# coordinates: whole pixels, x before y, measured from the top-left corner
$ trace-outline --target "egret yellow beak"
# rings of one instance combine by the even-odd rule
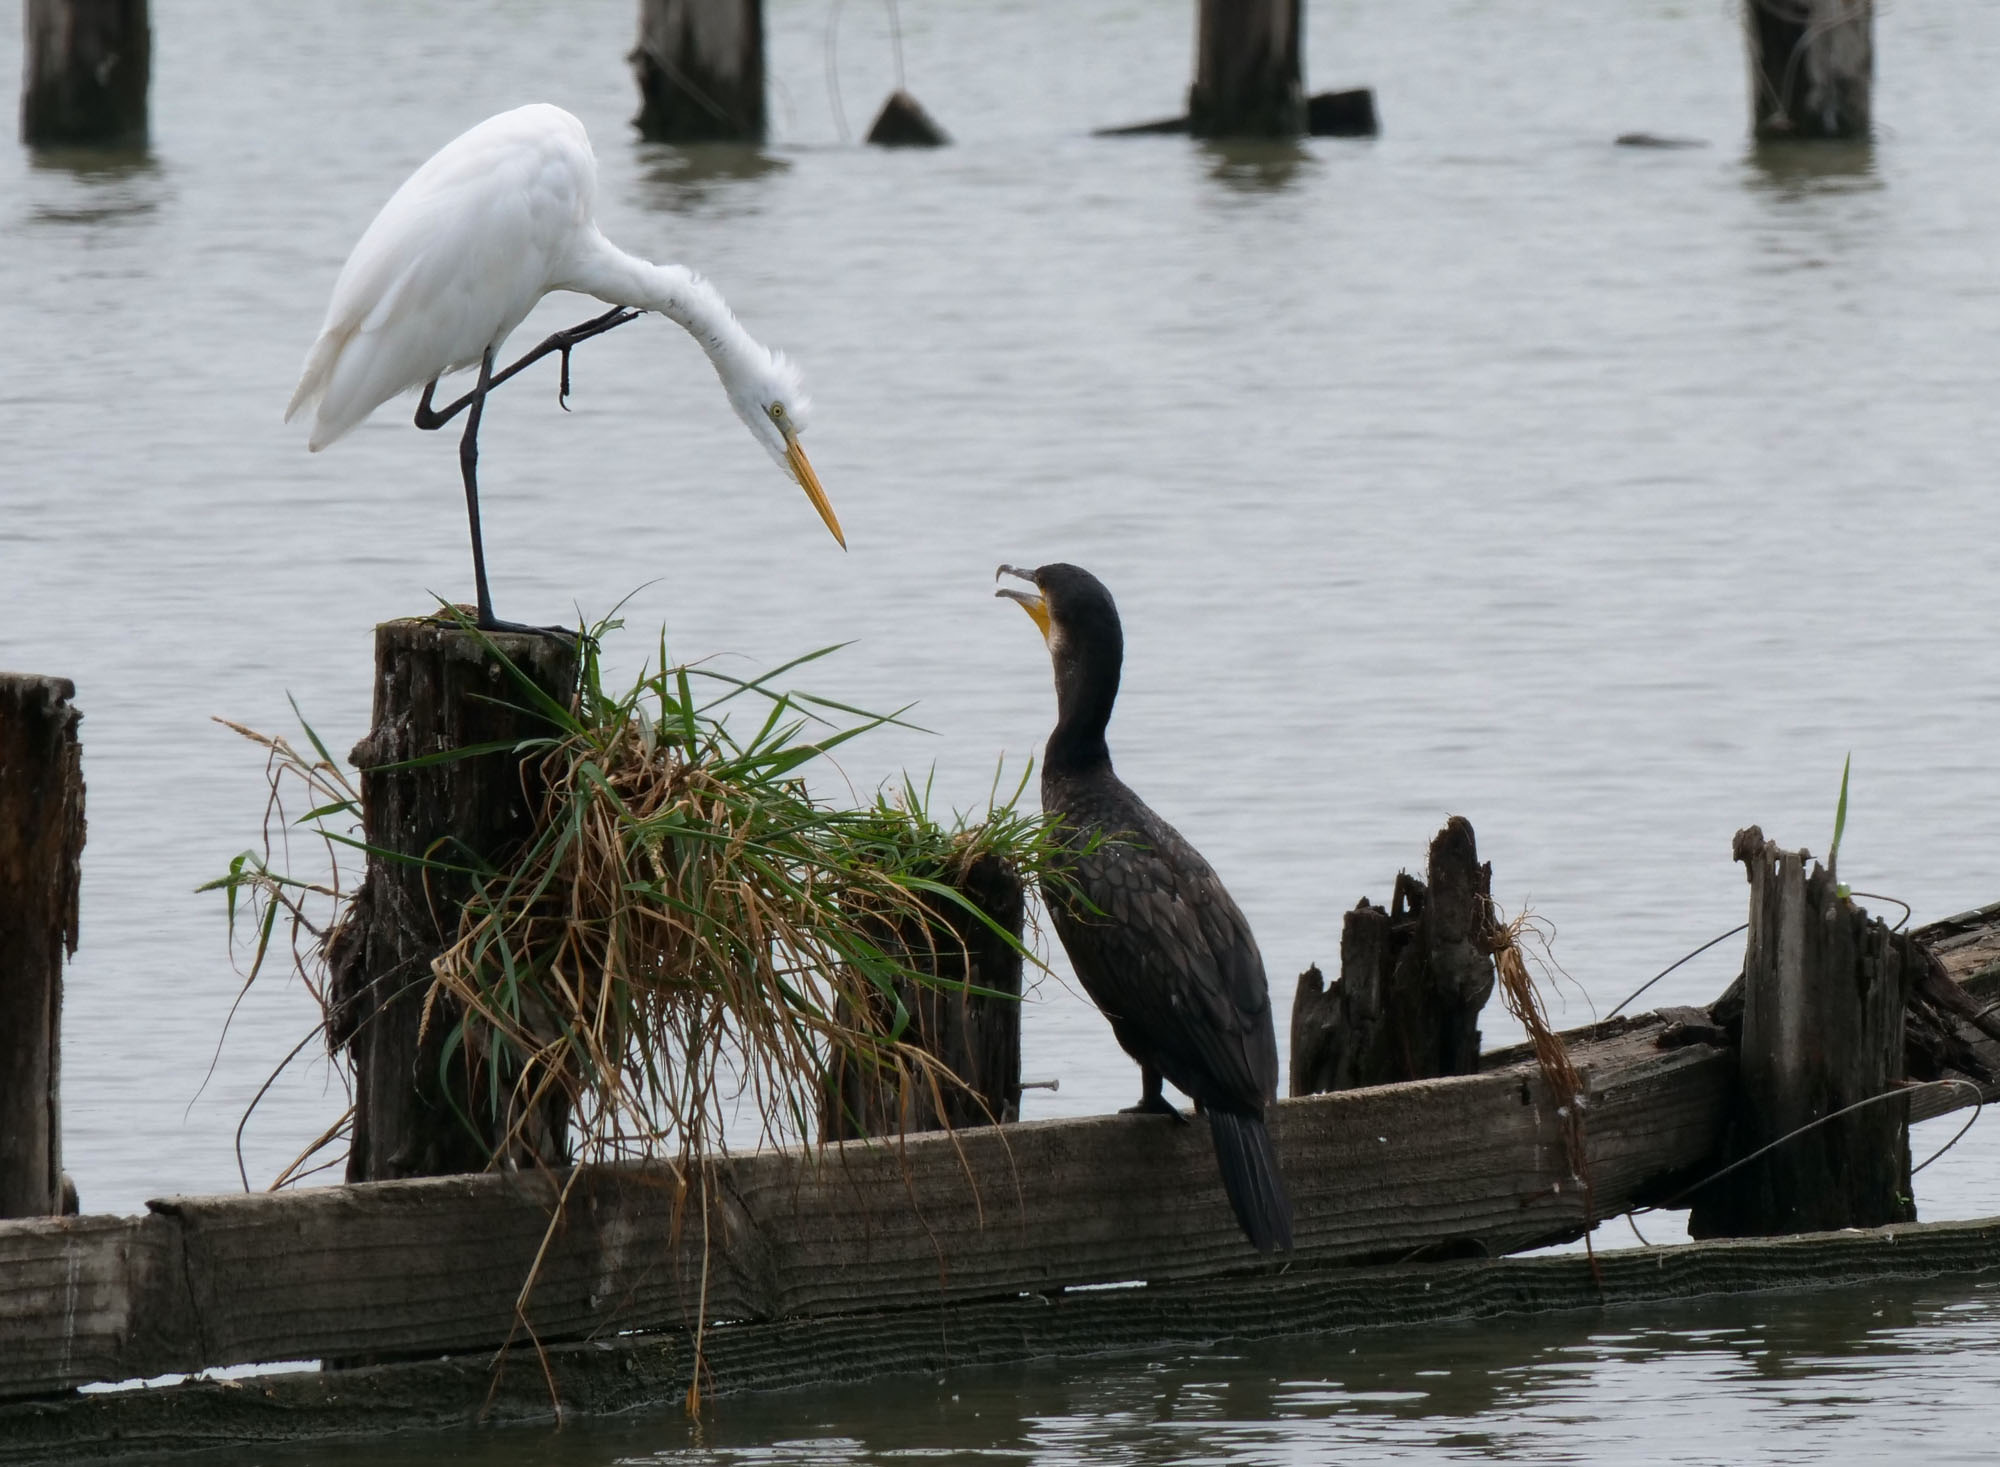
[[[1046,599],[1038,592],[1027,592],[1006,588],[996,590],[996,597],[1011,599],[1021,605],[1038,627],[1047,642],[1051,634],[1051,626]],[[996,580],[1002,573],[1032,581],[1032,574],[1003,564],[996,573]]]
[[[845,538],[831,505],[812,467],[795,435],[785,433],[787,459],[791,470],[812,504],[841,547],[846,549]]]

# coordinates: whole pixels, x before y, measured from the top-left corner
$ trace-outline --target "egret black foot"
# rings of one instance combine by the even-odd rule
[[[584,634],[576,629],[558,626],[540,626],[509,622],[494,618],[474,622],[477,629],[483,631],[542,636],[565,642],[575,642]]]
[[[1170,1117],[1179,1124],[1184,1126],[1190,1124],[1188,1117],[1170,1102],[1160,1095],[1144,1096],[1137,1105],[1121,1109],[1120,1114],[1160,1114]]]

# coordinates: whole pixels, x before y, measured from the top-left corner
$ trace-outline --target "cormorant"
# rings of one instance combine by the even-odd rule
[[[1040,628],[1052,654],[1059,715],[1042,763],[1042,801],[1071,857],[1068,888],[1059,881],[1044,883],[1044,898],[1077,976],[1142,1072],[1143,1097],[1131,1111],[1183,1116],[1162,1096],[1162,1079],[1170,1081],[1206,1114],[1224,1186],[1244,1233],[1261,1252],[1292,1246],[1291,1211],[1263,1115],[1275,1095],[1279,1065],[1262,956],[1245,917],[1201,854],[1122,782],[1114,772],[1104,736],[1119,686],[1123,646],[1121,623],[1111,595],[1096,577],[1073,565],[1054,563],[1028,572],[1004,565],[999,572],[1034,582],[1036,593],[1005,589],[995,593],[1021,603]]]

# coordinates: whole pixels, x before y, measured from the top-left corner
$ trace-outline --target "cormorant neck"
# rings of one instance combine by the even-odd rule
[[[1058,777],[1109,769],[1111,761],[1105,735],[1119,687],[1123,647],[1084,646],[1074,656],[1058,655],[1056,669],[1058,720],[1045,748],[1044,773]]]

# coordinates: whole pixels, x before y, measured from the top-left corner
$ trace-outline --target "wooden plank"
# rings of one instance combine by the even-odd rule
[[[2000,1268],[2000,1220],[1988,1220],[1599,1253],[1597,1277],[1580,1254],[1419,1266],[1310,1269],[1285,1274],[973,1301],[932,1310],[723,1326],[705,1338],[705,1395],[728,1396],[768,1389],[835,1385],[891,1374],[1133,1352],[1158,1353],[1228,1340],[1334,1333],[1584,1310],[1578,1329],[1593,1328],[1605,1309],[1630,1310],[1698,1297],[1989,1275]],[[0,1403],[0,1464],[72,1463],[221,1445],[268,1446],[388,1432],[551,1420],[555,1413],[540,1361],[533,1350],[517,1349],[497,1365],[487,1353],[330,1372],[296,1372],[40,1402]],[[566,1417],[676,1404],[692,1374],[691,1339],[676,1331],[549,1347],[546,1358]]]
[[[831,1148],[819,1165],[797,1151],[733,1159],[719,1168],[709,1213],[708,1316],[711,1321],[829,1315],[1108,1282],[1270,1272],[1286,1266],[1435,1254],[1498,1253],[1579,1234],[1587,1202],[1564,1168],[1554,1113],[1537,1074],[1520,1069],[1281,1102],[1271,1124],[1295,1199],[1298,1248],[1287,1264],[1260,1260],[1243,1245],[1199,1131],[1152,1116],[1052,1121]],[[491,1175],[414,1180],[277,1194],[167,1199],[153,1206],[179,1228],[192,1321],[189,1351],[175,1357],[53,1359],[51,1345],[0,1356],[0,1394],[103,1378],[281,1359],[374,1356],[497,1345],[512,1333],[514,1298],[542,1241],[558,1184],[551,1176]],[[700,1208],[674,1240],[675,1184],[665,1169],[596,1169],[580,1180],[533,1294],[528,1316],[544,1341],[691,1323],[703,1293]],[[1585,1058],[1580,1067],[1591,1081],[1593,1204],[1599,1216],[1621,1209],[1650,1178],[1697,1163],[1718,1126],[1725,1056],[1704,1046],[1659,1053],[1641,1029]]]
[[[1532,1066],[1279,1102],[1271,1124],[1297,1208],[1299,1249],[1287,1265],[1261,1261],[1241,1243],[1203,1137],[1155,1116],[1054,1121],[833,1148],[817,1169],[796,1151],[759,1154],[726,1163],[711,1194],[710,1322],[837,1317],[1024,1295],[1084,1284],[1228,1277],[1233,1287],[1318,1265],[1519,1249],[1560,1239],[1699,1174],[1718,1129],[1732,1058],[1710,1044],[1659,1050],[1666,1024],[1654,1014],[1580,1030],[1574,1059],[1589,1082],[1590,1199],[1564,1173],[1555,1115]],[[548,1176],[489,1174],[159,1203],[154,1217],[0,1223],[0,1397],[238,1362],[474,1350],[508,1338],[515,1296],[544,1235],[558,1183]],[[702,1295],[699,1207],[674,1242],[675,1186],[664,1168],[586,1172],[545,1261],[529,1314],[544,1342],[691,1323]],[[1956,977],[1985,972],[1968,924],[1945,961]]]
[[[205,1356],[187,1299],[178,1230],[167,1218],[94,1217],[0,1221],[0,1395],[38,1394],[98,1380],[120,1380],[190,1369],[189,1362]]]

